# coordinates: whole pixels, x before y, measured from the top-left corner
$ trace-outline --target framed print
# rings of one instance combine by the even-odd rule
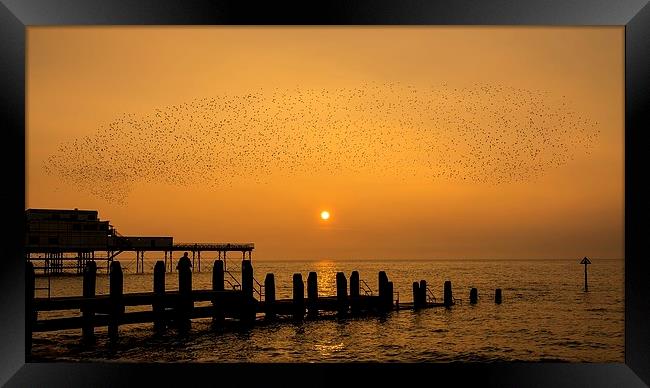
[[[364,2],[274,6],[227,2],[22,2],[2,0],[1,20],[5,185],[2,204],[7,226],[2,273],[4,382],[8,386],[180,384],[202,380],[215,384],[343,385],[444,378],[460,385],[521,386],[642,386],[649,383],[647,263],[640,250],[644,216],[642,133],[647,125],[650,8],[644,3],[484,2]]]

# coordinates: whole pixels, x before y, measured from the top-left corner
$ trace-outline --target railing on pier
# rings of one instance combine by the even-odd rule
[[[427,298],[427,302],[430,303],[437,303],[437,300],[433,292],[429,286],[426,287]]]
[[[264,294],[264,290],[263,286],[257,279],[253,277],[254,285],[253,289],[256,294],[258,294],[258,300],[261,301],[263,300]]]
[[[228,283],[230,287],[234,290],[241,290],[241,283],[233,276],[231,272],[224,270],[224,274],[228,276],[229,277],[224,277],[224,281]]]
[[[368,284],[362,279],[360,279],[359,284],[360,288],[364,293],[366,295],[372,296],[373,294],[372,290]]]
[[[193,251],[191,250],[200,251],[249,251],[254,249],[254,243],[174,243],[171,250],[182,250]]]

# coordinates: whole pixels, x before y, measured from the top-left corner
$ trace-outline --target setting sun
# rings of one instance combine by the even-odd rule
[[[328,220],[330,217],[330,213],[327,211],[322,211],[320,215],[321,219],[324,220]]]

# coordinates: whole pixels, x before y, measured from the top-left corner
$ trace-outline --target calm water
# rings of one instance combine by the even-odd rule
[[[412,300],[412,282],[425,279],[437,298],[441,298],[444,280],[452,280],[454,296],[464,301],[451,309],[435,308],[415,312],[407,310],[390,313],[385,317],[265,324],[247,330],[235,329],[217,332],[211,331],[209,319],[193,321],[191,334],[186,338],[178,338],[172,329],[161,337],[154,337],[151,324],[120,326],[120,344],[115,348],[109,349],[105,328],[97,328],[97,346],[88,349],[80,346],[80,330],[73,330],[34,334],[33,354],[36,360],[81,360],[232,362],[306,362],[375,361],[416,362],[545,360],[579,362],[624,362],[624,260],[594,260],[589,269],[589,293],[583,292],[584,272],[578,261],[470,260],[386,261],[254,261],[255,278],[262,282],[266,273],[275,273],[277,298],[291,297],[292,273],[301,272],[305,281],[309,271],[318,271],[319,295],[335,295],[335,273],[345,271],[347,278],[354,269],[377,293],[377,272],[384,269],[403,303]],[[134,274],[135,260],[123,259],[122,264],[125,269],[124,292],[152,291],[154,259],[146,259],[146,274]],[[81,295],[81,278],[76,276],[52,277],[52,296]],[[211,260],[203,259],[202,272],[193,274],[193,288],[211,289]],[[108,293],[108,277],[100,273],[97,280],[97,294]],[[240,279],[240,260],[228,259],[228,270]],[[471,286],[479,289],[479,303],[474,306],[467,303]],[[494,288],[503,288],[503,305],[494,305],[493,299]],[[166,276],[168,290],[177,289],[177,273]],[[78,311],[51,313],[42,317],[78,315]],[[45,278],[37,278],[37,286],[48,283]]]

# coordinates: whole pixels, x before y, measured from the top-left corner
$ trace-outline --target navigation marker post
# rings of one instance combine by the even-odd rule
[[[587,266],[592,263],[591,262],[588,257],[584,257],[581,261],[581,262],[579,263],[584,265],[584,281],[585,279],[584,290],[586,292],[588,292],[588,287],[587,270]]]

